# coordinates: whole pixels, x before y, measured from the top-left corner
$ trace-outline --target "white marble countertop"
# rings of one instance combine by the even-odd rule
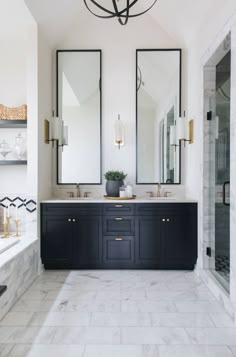
[[[166,197],[155,198],[157,197],[151,198],[138,198],[127,200],[111,200],[103,198],[77,198],[73,197],[75,198],[68,198],[62,199],[58,198],[50,199],[41,201],[41,203],[111,203],[109,204],[116,203],[122,204],[129,203],[197,203],[197,200],[190,199],[186,198],[171,197],[165,198]]]

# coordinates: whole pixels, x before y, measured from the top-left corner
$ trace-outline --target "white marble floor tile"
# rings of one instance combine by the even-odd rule
[[[210,314],[210,316],[214,323],[216,327],[236,327],[235,323],[231,317],[225,313],[216,313],[214,314]]]
[[[189,344],[192,342],[183,328],[149,327],[121,327],[121,344],[158,344],[160,345],[165,344],[172,345],[185,344]]]
[[[85,353],[83,357],[159,357],[158,347],[150,345],[151,346],[141,345],[143,346],[133,345],[121,345],[105,346],[101,346],[97,345],[95,346],[86,346],[85,351]]]
[[[85,348],[84,346],[75,346],[43,345],[16,345],[11,352],[8,357],[66,357],[64,356],[71,357],[83,357]]]
[[[236,346],[236,328],[186,328],[187,333],[190,337],[193,344],[206,345],[229,345]]]
[[[197,301],[189,302],[183,301],[185,302],[178,302],[177,300],[176,305],[178,313],[179,312],[187,312],[212,313],[210,312],[219,313],[223,313],[225,312],[223,308],[219,303],[214,301],[210,302],[204,301]]]
[[[162,301],[142,300],[131,300],[133,301],[127,300],[129,301],[121,301],[121,311],[124,312],[177,312],[176,307],[173,302],[167,301]]]
[[[91,314],[86,312],[48,312],[50,313],[36,312],[38,313],[34,313],[33,317],[32,317],[30,322],[30,326],[63,326],[61,327],[66,326],[65,327],[69,326],[73,327],[74,326],[89,326],[90,324]]]
[[[151,326],[151,318],[150,314],[146,313],[92,313],[91,320],[91,326],[118,326],[116,327],[125,326]]]
[[[21,299],[24,300],[45,300],[47,298],[48,292],[49,291],[38,290],[34,290],[30,289],[26,291],[24,295],[23,295]]]
[[[10,352],[11,352],[14,347],[14,345],[8,344],[9,345],[4,344],[0,344],[0,357],[9,357]]]
[[[53,291],[49,291],[45,298],[48,300],[52,299],[55,300],[67,300],[65,299],[72,300],[92,300],[96,297],[97,293],[96,291],[87,291],[83,289],[78,288],[77,290],[73,290]]]
[[[25,326],[29,325],[30,321],[31,321],[34,314],[33,312],[9,312],[0,322],[0,326]]]
[[[152,326],[167,327],[213,327],[215,326],[209,315],[205,314],[195,313],[152,313],[151,315],[150,313],[152,324]]]
[[[37,328],[39,327],[15,327],[9,326],[7,327],[0,327],[0,343],[13,344],[21,343],[26,344],[39,343],[46,344],[50,344],[52,341],[53,337],[55,333],[55,328],[45,327]]]
[[[159,351],[160,357],[233,357],[233,355],[229,348],[225,346],[188,346],[184,345],[186,346],[159,346]]]
[[[64,311],[69,303],[68,300],[63,301],[57,300],[59,301],[47,300],[24,300],[20,299],[15,305],[12,309],[13,312],[37,312],[58,311]]]
[[[236,357],[236,347],[234,346],[230,347],[230,348],[232,352],[234,357]]]
[[[136,271],[120,270],[112,271],[92,270],[90,271],[46,271],[39,277],[0,323],[0,357],[65,357],[205,357],[236,357],[236,327],[206,286],[193,272],[183,271]]]
[[[55,344],[81,345],[103,344],[103,345],[120,344],[120,328],[108,327],[57,327],[55,335],[54,335],[52,343]]]

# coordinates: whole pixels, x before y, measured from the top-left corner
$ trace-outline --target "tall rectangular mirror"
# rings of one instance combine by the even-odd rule
[[[136,54],[136,153],[137,157],[136,184],[154,184],[158,182],[164,184],[181,184],[181,148],[176,136],[176,122],[178,117],[181,116],[181,49],[137,49]]]
[[[57,115],[63,122],[64,127],[67,127],[68,135],[67,145],[61,146],[58,142],[57,159],[57,184],[101,184],[102,180],[101,167],[101,138],[102,128],[101,121],[102,109],[101,94],[102,90],[101,81],[101,50],[57,50]]]

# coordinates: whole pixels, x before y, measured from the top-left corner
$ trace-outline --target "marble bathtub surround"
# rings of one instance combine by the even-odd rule
[[[193,272],[179,271],[137,271],[117,270],[113,271],[91,270],[89,271],[46,271],[38,277],[11,310],[0,322],[0,345],[1,357],[20,357],[57,356],[106,357],[110,356],[145,357],[236,357],[236,328],[233,322],[203,282]]]
[[[7,285],[7,291],[3,295],[0,300],[0,320],[17,301],[34,280],[38,274],[38,242],[36,238],[29,238],[25,236],[16,244],[9,249],[4,251],[0,256],[0,273],[1,285]]]

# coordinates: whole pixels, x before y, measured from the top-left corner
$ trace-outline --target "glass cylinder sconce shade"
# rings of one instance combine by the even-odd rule
[[[117,145],[120,150],[120,146],[123,146],[124,144],[124,127],[122,121],[120,119],[120,115],[118,115],[118,118],[115,123],[115,127],[114,140],[116,147]]]
[[[177,140],[184,140],[188,139],[186,137],[186,118],[184,117],[179,117],[177,120]]]
[[[177,145],[176,138],[176,127],[175,125],[171,125],[170,128],[170,145],[173,146]]]

